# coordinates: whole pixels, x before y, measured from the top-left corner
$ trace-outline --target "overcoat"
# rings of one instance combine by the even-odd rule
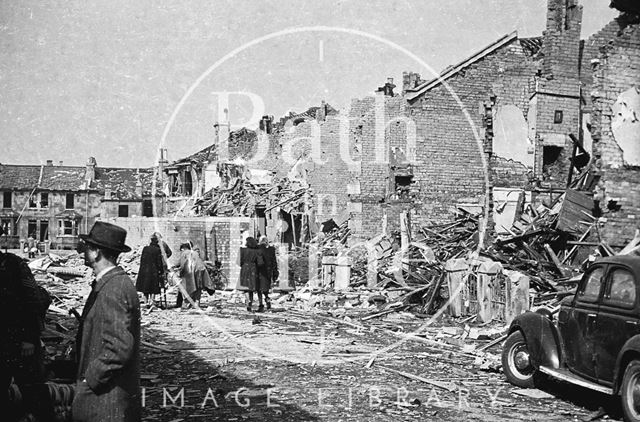
[[[132,282],[121,267],[115,267],[107,272],[101,279],[94,282],[91,293],[83,310],[82,319],[77,338],[79,354],[79,361],[76,390],[72,407],[73,421],[119,421],[128,422],[141,420],[140,373],[140,308],[138,298]]]
[[[240,276],[238,282],[237,289],[243,291],[256,291],[258,280],[258,267],[263,265],[264,261],[260,250],[256,248],[240,248],[239,262],[240,266]]]
[[[259,245],[259,249],[263,257],[264,265],[258,268],[258,283],[256,291],[265,292],[269,292],[273,280],[277,279],[279,275],[277,265],[277,260],[274,246]]]
[[[196,250],[191,250],[194,261],[194,275],[195,279],[196,289],[200,290],[215,291],[215,286],[209,274],[205,263]]]
[[[166,267],[165,266],[160,247],[157,243],[152,243],[149,245],[144,247],[142,252],[139,271],[136,284],[136,290],[145,294],[157,294],[161,293],[161,285],[164,281]]]
[[[192,253],[192,251],[187,249],[182,251],[179,258],[179,274],[181,279],[181,283],[188,295],[192,296],[197,289],[195,279],[195,259]]]

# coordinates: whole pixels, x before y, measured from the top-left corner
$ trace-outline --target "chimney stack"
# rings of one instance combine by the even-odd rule
[[[89,157],[86,165],[85,176],[85,181],[87,182],[87,186],[90,187],[92,183],[95,179],[95,171],[97,164],[96,159],[93,157]]]
[[[136,182],[135,191],[136,195],[140,198],[142,198],[143,194],[143,185],[140,177],[138,173],[137,181]]]
[[[387,78],[387,81],[384,86],[380,87],[378,87],[377,92],[381,92],[385,95],[383,96],[388,96],[393,97],[394,95],[393,90],[396,86],[393,82],[393,78]]]

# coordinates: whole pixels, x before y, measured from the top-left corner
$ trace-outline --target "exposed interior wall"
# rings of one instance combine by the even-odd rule
[[[528,125],[522,110],[513,104],[508,104],[503,106],[497,107],[494,118],[493,127],[493,152],[496,156],[522,163],[526,166],[532,168],[534,164],[534,144],[528,140]]]
[[[595,166],[601,175],[596,197],[600,202],[600,207],[606,220],[601,232],[605,240],[613,244],[627,243],[634,235],[635,230],[640,224],[640,168],[637,163],[638,156],[637,117],[637,95],[640,78],[640,23],[629,24],[604,44],[600,46],[598,62],[594,67],[591,95],[593,110],[591,118],[591,130],[595,159]]]

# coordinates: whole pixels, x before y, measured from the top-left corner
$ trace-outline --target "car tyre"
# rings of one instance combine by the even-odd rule
[[[624,420],[636,422],[640,421],[640,360],[632,360],[627,366],[625,370],[620,390]]]
[[[514,331],[506,340],[502,352],[502,367],[507,379],[510,383],[523,388],[533,388],[535,385],[536,371],[530,361],[528,347],[523,335],[520,331]]]

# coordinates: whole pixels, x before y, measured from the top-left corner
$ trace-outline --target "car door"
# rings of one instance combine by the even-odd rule
[[[611,264],[607,269],[605,288],[593,333],[597,378],[602,384],[612,385],[616,360],[619,352],[626,341],[633,336],[640,333],[640,327],[637,315],[637,306],[638,290],[632,272],[624,266]]]
[[[572,371],[587,378],[596,379],[594,355],[593,329],[595,325],[601,295],[603,290],[606,265],[602,264],[596,264],[589,268],[582,279],[571,306],[561,308],[559,318],[559,326],[563,340],[567,366]]]

